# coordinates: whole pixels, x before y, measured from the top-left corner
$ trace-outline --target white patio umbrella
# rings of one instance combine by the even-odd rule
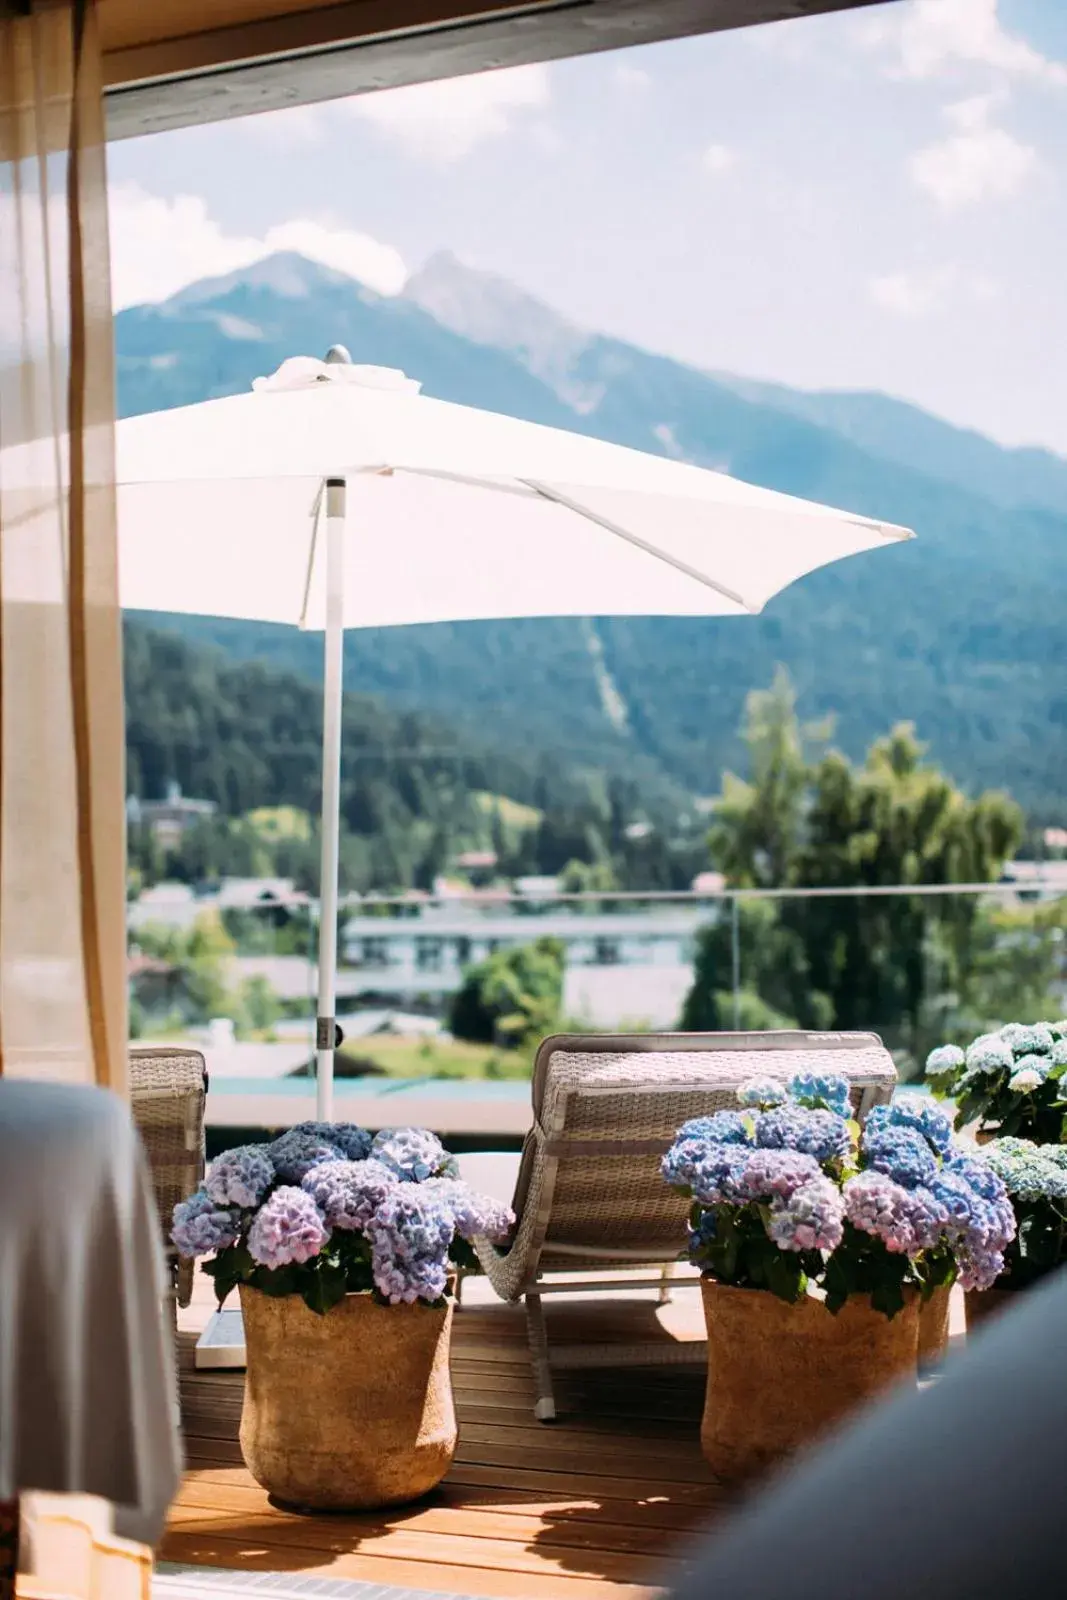
[[[343,629],[351,627],[478,619],[574,615],[724,615],[758,613],[771,597],[797,578],[831,561],[908,537],[910,531],[749,485],[728,476],[597,440],[421,396],[418,383],[390,370],[354,365],[340,346],[323,362],[296,357],[250,393],[124,420],[117,431],[121,594],[124,607],[295,623],[325,632],[323,793],[317,1048],[317,1114],[327,1120],[332,1113]]]

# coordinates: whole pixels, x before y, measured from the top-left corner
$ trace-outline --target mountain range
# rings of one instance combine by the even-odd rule
[[[698,795],[718,790],[722,769],[741,760],[737,734],[746,692],[768,683],[778,662],[790,669],[806,717],[835,716],[837,742],[854,757],[895,720],[913,720],[937,760],[966,788],[1006,787],[1039,819],[1062,820],[1067,779],[1067,694],[1059,574],[1067,537],[1067,461],[1040,449],[1009,449],[903,402],[875,393],[812,393],[691,366],[577,326],[510,283],[440,254],[410,280],[402,296],[383,298],[346,275],[293,254],[279,254],[233,274],[195,284],[162,303],[127,309],[115,318],[120,410],[123,416],[237,392],[294,353],[322,354],[332,342],[347,344],[355,360],[399,368],[422,381],[424,392],[709,465],[759,484],[913,527],[915,542],[841,562],[800,581],[753,619],[595,619],[456,624],[351,633],[346,642],[347,685],[478,731],[480,739],[660,781]],[[308,677],[321,672],[319,640],[292,630],[214,619],[152,617],[153,623]]]

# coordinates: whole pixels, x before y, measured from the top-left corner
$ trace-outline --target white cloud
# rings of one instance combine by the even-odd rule
[[[707,171],[714,173],[721,173],[732,167],[736,161],[736,153],[727,145],[720,143],[712,143],[705,149],[702,159],[703,165]]]
[[[210,216],[201,197],[182,194],[169,200],[148,194],[135,184],[119,184],[109,192],[113,298],[116,308],[164,299],[197,280],[234,271],[282,250],[294,251],[346,273],[382,294],[398,294],[408,276],[403,260],[393,248],[356,231],[301,217],[273,226],[260,236],[231,233]]]
[[[459,161],[485,140],[502,136],[521,124],[526,114],[546,108],[550,99],[550,80],[547,67],[539,63],[357,96],[338,103],[343,112],[368,122],[412,156],[438,165]]]
[[[888,9],[886,14],[860,24],[860,36],[864,43],[893,50],[893,73],[916,79],[936,77],[959,65],[984,66],[1005,74],[1067,85],[1067,64],[1048,59],[1022,38],[1004,30],[998,15],[998,0],[911,0]]]
[[[912,180],[946,210],[954,210],[983,201],[1009,198],[1025,183],[1036,163],[1036,151],[990,120],[997,96],[981,94],[946,107],[944,115],[953,130],[948,136],[915,152],[909,163]]]
[[[263,241],[264,255],[281,250],[294,251],[355,278],[368,287],[385,296],[399,295],[409,275],[403,258],[394,248],[358,231],[342,227],[334,227],[309,219],[297,219],[271,227],[266,233]]]
[[[956,302],[984,303],[996,297],[996,287],[987,276],[961,270],[956,264],[948,263],[937,267],[889,273],[872,278],[868,285],[870,299],[881,308],[903,318],[919,318],[940,309],[951,296]]]
[[[327,107],[320,104],[308,104],[234,119],[231,125],[239,131],[275,146],[305,148],[321,143],[327,128]]]
[[[623,90],[639,92],[645,90],[650,86],[652,81],[651,74],[646,70],[628,63],[620,63],[616,65],[614,75],[616,84]]]

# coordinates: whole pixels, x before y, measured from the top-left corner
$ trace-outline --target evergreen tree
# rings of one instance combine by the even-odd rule
[[[1000,793],[986,793],[971,801],[931,762],[909,724],[901,724],[873,744],[860,767],[832,749],[813,759],[806,747],[827,732],[800,726],[791,684],[780,670],[771,689],[750,695],[742,734],[750,755],[748,780],[726,773],[708,840],[713,862],[739,888],[875,889],[904,885],[902,894],[783,898],[774,902],[741,903],[739,919],[742,988],[773,1011],[807,1028],[887,1029],[895,1042],[921,1055],[926,1031],[943,1008],[942,996],[962,990],[971,966],[980,911],[975,896],[925,897],[906,893],[908,886],[995,881],[1023,834],[1019,807]],[[728,1026],[733,1007],[731,989],[732,933],[721,919],[702,935],[694,985],[686,1006],[687,1026]]]

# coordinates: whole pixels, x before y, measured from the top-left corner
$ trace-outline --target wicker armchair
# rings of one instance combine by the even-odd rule
[[[534,1123],[526,1140],[512,1204],[517,1220],[511,1243],[502,1250],[482,1239],[477,1245],[479,1259],[494,1289],[504,1300],[524,1300],[537,1394],[535,1416],[545,1422],[555,1417],[551,1366],[643,1365],[705,1357],[703,1344],[571,1346],[549,1348],[541,1297],[545,1294],[659,1286],[663,1299],[686,1243],[688,1202],[663,1182],[659,1163],[683,1121],[736,1105],[736,1087],[755,1074],[785,1079],[801,1069],[838,1073],[850,1079],[855,1113],[862,1120],[874,1104],[890,1100],[897,1077],[892,1059],[875,1034],[761,1033],[559,1036],[546,1039],[537,1054],[532,1085]],[[544,1274],[588,1274],[581,1283],[543,1282]],[[649,1276],[619,1281],[619,1270],[643,1268]]]
[[[207,1073],[203,1056],[195,1050],[164,1047],[132,1048],[129,1055],[129,1083],[132,1114],[146,1151],[163,1234],[171,1297],[177,1306],[189,1305],[194,1278],[194,1262],[180,1260],[168,1236],[174,1205],[195,1190],[203,1178],[205,1163],[204,1129]]]

